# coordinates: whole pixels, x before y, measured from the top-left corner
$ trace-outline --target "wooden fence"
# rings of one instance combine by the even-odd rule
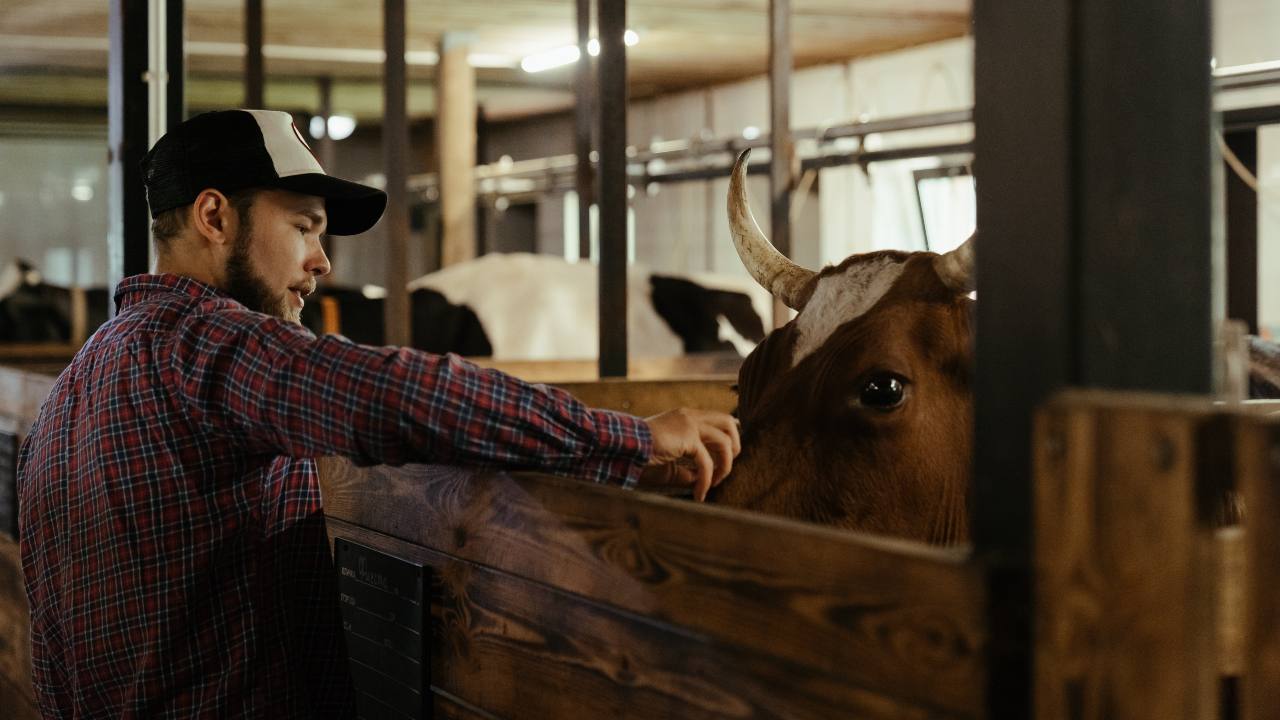
[[[422,700],[442,718],[636,717],[726,718],[753,717],[981,718],[990,716],[986,685],[987,655],[1005,631],[993,605],[987,568],[965,548],[932,548],[654,495],[544,476],[471,471],[435,466],[356,468],[341,459],[321,461],[322,489],[331,536],[428,568],[425,650],[430,675]],[[1220,405],[1199,399],[1080,392],[1060,395],[1040,411],[1035,434],[1036,509],[1034,698],[1036,718],[1268,718],[1280,703],[1280,600],[1280,405]],[[16,542],[0,535],[0,703],[14,718],[32,717],[26,608]],[[648,414],[678,404],[731,407],[727,382],[587,383],[570,388],[592,404]],[[26,429],[53,378],[0,368],[0,421],[19,431]],[[1224,497],[1244,496],[1247,525],[1223,526]]]

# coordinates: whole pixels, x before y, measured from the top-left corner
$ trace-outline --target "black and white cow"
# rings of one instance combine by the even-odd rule
[[[72,298],[70,289],[45,283],[41,274],[29,261],[14,258],[0,272],[0,342],[25,343],[57,342],[62,343],[71,341]],[[107,289],[99,287],[85,289],[87,331],[91,332],[107,320]]]
[[[413,346],[426,350],[506,360],[588,359],[598,356],[597,289],[598,271],[595,266],[546,255],[494,253],[419,278],[410,283]],[[681,277],[651,273],[640,267],[631,267],[628,278],[628,343],[632,357],[670,357],[693,353],[721,352],[744,355],[765,336],[765,320],[771,311],[770,297],[748,278],[693,275]],[[314,332],[322,331],[322,298],[331,297],[338,303],[342,332],[355,342],[382,343],[382,288],[353,289],[328,287],[309,298],[302,319]]]

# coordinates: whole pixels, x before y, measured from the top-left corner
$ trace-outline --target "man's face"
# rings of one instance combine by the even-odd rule
[[[323,199],[281,190],[267,190],[257,193],[246,216],[241,218],[233,247],[227,261],[225,291],[252,310],[276,316],[291,322],[299,323],[305,297],[315,290],[317,276],[327,275],[331,267],[319,242],[327,223]]]

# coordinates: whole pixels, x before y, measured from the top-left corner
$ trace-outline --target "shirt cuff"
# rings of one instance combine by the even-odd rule
[[[647,422],[640,418],[626,414],[603,410],[591,410],[597,436],[598,447],[586,460],[580,468],[583,478],[599,483],[613,485],[629,489],[635,487],[643,470],[652,454],[653,446],[652,434]]]

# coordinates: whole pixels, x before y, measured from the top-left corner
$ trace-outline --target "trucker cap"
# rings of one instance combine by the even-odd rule
[[[181,123],[160,138],[140,162],[152,219],[168,210],[193,203],[201,191],[211,187],[227,194],[255,187],[278,188],[325,199],[329,235],[355,235],[374,227],[386,208],[387,196],[383,190],[326,175],[288,113],[264,110],[224,110],[201,114]]]

